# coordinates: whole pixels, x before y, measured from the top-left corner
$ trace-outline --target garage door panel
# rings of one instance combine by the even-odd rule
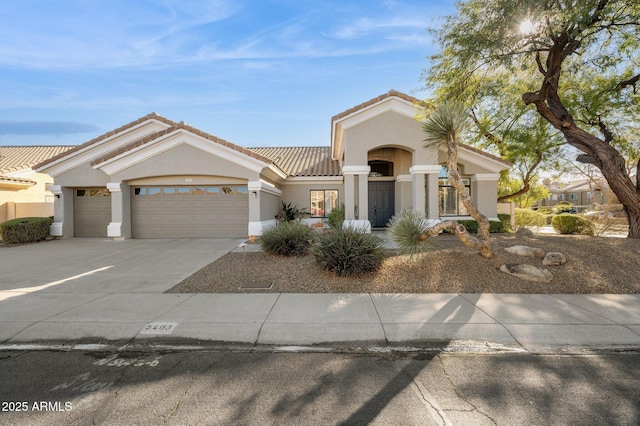
[[[247,236],[248,210],[248,193],[246,186],[230,185],[215,187],[136,187],[132,193],[132,205],[133,237],[138,238],[238,238]],[[151,192],[157,195],[150,196]]]
[[[75,237],[107,237],[107,227],[111,220],[111,193],[105,188],[74,188],[74,233]]]

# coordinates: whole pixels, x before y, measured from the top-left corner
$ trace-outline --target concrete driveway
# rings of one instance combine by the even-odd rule
[[[116,241],[105,239],[68,239],[48,241],[29,245],[9,247],[0,245],[0,291],[8,290],[28,293],[38,291],[76,293],[162,293],[201,268],[238,246],[244,240],[236,239],[156,239]]]

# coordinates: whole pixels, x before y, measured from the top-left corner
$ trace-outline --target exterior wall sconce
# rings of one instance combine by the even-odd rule
[[[257,191],[252,191],[252,198],[255,198],[253,199],[257,198]]]

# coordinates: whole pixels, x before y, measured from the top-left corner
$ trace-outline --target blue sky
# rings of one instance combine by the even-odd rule
[[[331,116],[392,89],[423,98],[421,75],[436,47],[425,28],[440,25],[442,16],[455,13],[454,0],[327,1],[323,0],[255,1],[229,0],[0,0],[0,145],[80,144],[153,111],[175,121],[184,121],[211,134],[246,147],[329,145]]]

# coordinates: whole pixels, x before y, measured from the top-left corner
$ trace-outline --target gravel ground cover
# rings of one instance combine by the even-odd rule
[[[513,234],[497,234],[492,236],[493,259],[484,259],[476,252],[463,246],[454,235],[441,235],[431,239],[432,249],[419,257],[410,258],[389,249],[382,267],[377,273],[359,277],[337,277],[319,268],[312,255],[291,258],[271,256],[260,252],[232,252],[211,263],[166,292],[175,293],[232,293],[255,292],[330,293],[482,293],[586,294],[621,293],[640,293],[640,240],[622,238],[552,235],[536,235],[532,238],[518,238]],[[499,266],[505,263],[526,263],[547,269],[554,275],[553,281],[545,284],[525,281],[498,271]],[[542,259],[525,257],[508,253],[503,249],[514,245],[525,245],[541,248],[546,252],[557,251],[564,253],[568,260],[565,265],[553,267],[543,267]],[[270,290],[242,290],[241,286],[257,282],[274,283]]]

